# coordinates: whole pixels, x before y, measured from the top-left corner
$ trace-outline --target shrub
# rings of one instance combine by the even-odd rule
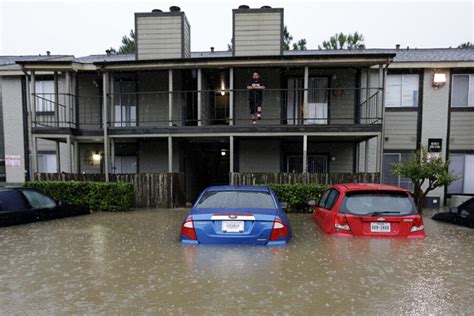
[[[128,183],[87,182],[67,181],[35,181],[25,183],[24,187],[33,188],[42,191],[56,200],[60,200],[68,204],[88,205],[93,211],[127,211],[133,206],[134,200],[134,193],[132,184]]]
[[[310,200],[319,200],[322,192],[328,187],[327,185],[313,184],[269,184],[265,186],[270,188],[274,191],[278,198],[280,202],[288,202],[288,207],[287,212],[310,212],[311,208],[306,204]]]

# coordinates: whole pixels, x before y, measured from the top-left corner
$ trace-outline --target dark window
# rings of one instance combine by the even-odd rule
[[[9,190],[5,191],[0,191],[0,211],[7,211],[18,210],[27,209],[28,207],[26,201],[21,193],[15,190]]]
[[[225,190],[227,191],[207,191],[201,198],[197,204],[196,208],[202,209],[203,208],[260,208],[275,209],[276,207],[271,195],[269,192],[257,191]]]
[[[29,190],[23,190],[23,193],[26,198],[30,204],[32,208],[37,209],[49,208],[53,208],[56,206],[56,202],[54,200],[47,196],[41,193],[35,191]]]
[[[416,207],[411,197],[406,192],[390,192],[379,191],[375,192],[351,192],[347,193],[341,205],[340,211],[343,213],[347,213],[357,215],[368,215],[375,212],[380,213],[380,215],[406,215],[417,214]],[[386,214],[382,213],[387,212]]]
[[[409,162],[413,155],[412,153],[384,153],[383,168],[383,183],[388,185],[392,185],[404,188],[408,190],[413,190],[414,187],[412,181],[408,178],[397,176],[392,174],[393,167],[393,163],[398,162]]]
[[[308,165],[308,173],[328,173],[328,157],[325,155],[307,155],[308,161],[307,160]],[[299,173],[303,172],[303,155],[291,155],[287,157],[287,172],[295,173]]]
[[[321,207],[329,210],[332,209],[336,202],[339,196],[339,192],[333,188],[325,193],[325,197],[324,201],[322,200],[319,206]]]

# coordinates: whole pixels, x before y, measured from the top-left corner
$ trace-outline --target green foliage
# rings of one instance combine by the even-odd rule
[[[290,45],[293,39],[293,37],[289,32],[287,27],[285,24],[283,32],[283,48],[284,50],[288,50],[290,49]]]
[[[25,183],[25,187],[33,188],[42,191],[56,200],[60,200],[66,203],[71,204],[88,205],[93,211],[127,211],[133,206],[134,200],[134,193],[132,184],[126,183],[87,182],[67,181],[35,181]]]
[[[474,43],[472,43],[468,41],[468,42],[463,43],[458,46],[458,48],[474,48]]]
[[[319,200],[321,194],[327,187],[327,185],[311,184],[268,184],[264,185],[270,188],[274,191],[278,198],[279,202],[288,202],[288,207],[287,212],[311,212],[311,208],[307,204],[308,201],[313,200]]]
[[[334,50],[339,49],[352,49],[365,48],[364,40],[364,36],[360,33],[356,32],[347,34],[345,34],[341,33],[337,33],[333,36],[327,41],[323,41],[322,46],[318,45],[319,50],[320,49]]]
[[[135,53],[136,47],[134,30],[130,30],[130,32],[129,36],[125,35],[122,38],[122,44],[117,51],[116,49],[111,47],[108,51],[107,49],[108,53],[115,54],[131,54]]]
[[[306,43],[307,45],[306,39],[300,39],[297,43],[293,43],[293,50],[307,50]]]
[[[449,173],[449,166],[450,162],[444,160],[440,157],[434,157],[430,158],[426,150],[422,146],[414,155],[411,161],[394,163],[392,173],[395,175],[410,178],[414,185],[414,193],[417,200],[417,208],[419,213],[422,213],[424,205],[424,200],[428,193],[441,186],[448,186],[457,179],[457,177]]]

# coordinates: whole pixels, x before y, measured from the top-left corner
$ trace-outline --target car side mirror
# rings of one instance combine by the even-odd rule
[[[288,208],[288,202],[280,202],[280,205],[281,209],[286,211]]]
[[[459,211],[457,207],[451,207],[449,211],[450,211],[450,213],[454,214],[458,214]]]
[[[317,204],[318,204],[316,200],[311,200],[307,202],[307,205],[313,207],[317,206]]]

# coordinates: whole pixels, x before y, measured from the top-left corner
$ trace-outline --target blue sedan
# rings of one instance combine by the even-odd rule
[[[218,186],[205,189],[201,194],[182,224],[180,239],[182,243],[189,244],[237,244],[260,245],[279,245],[286,244],[291,238],[290,223],[277,198],[272,190],[266,187],[256,186]]]

